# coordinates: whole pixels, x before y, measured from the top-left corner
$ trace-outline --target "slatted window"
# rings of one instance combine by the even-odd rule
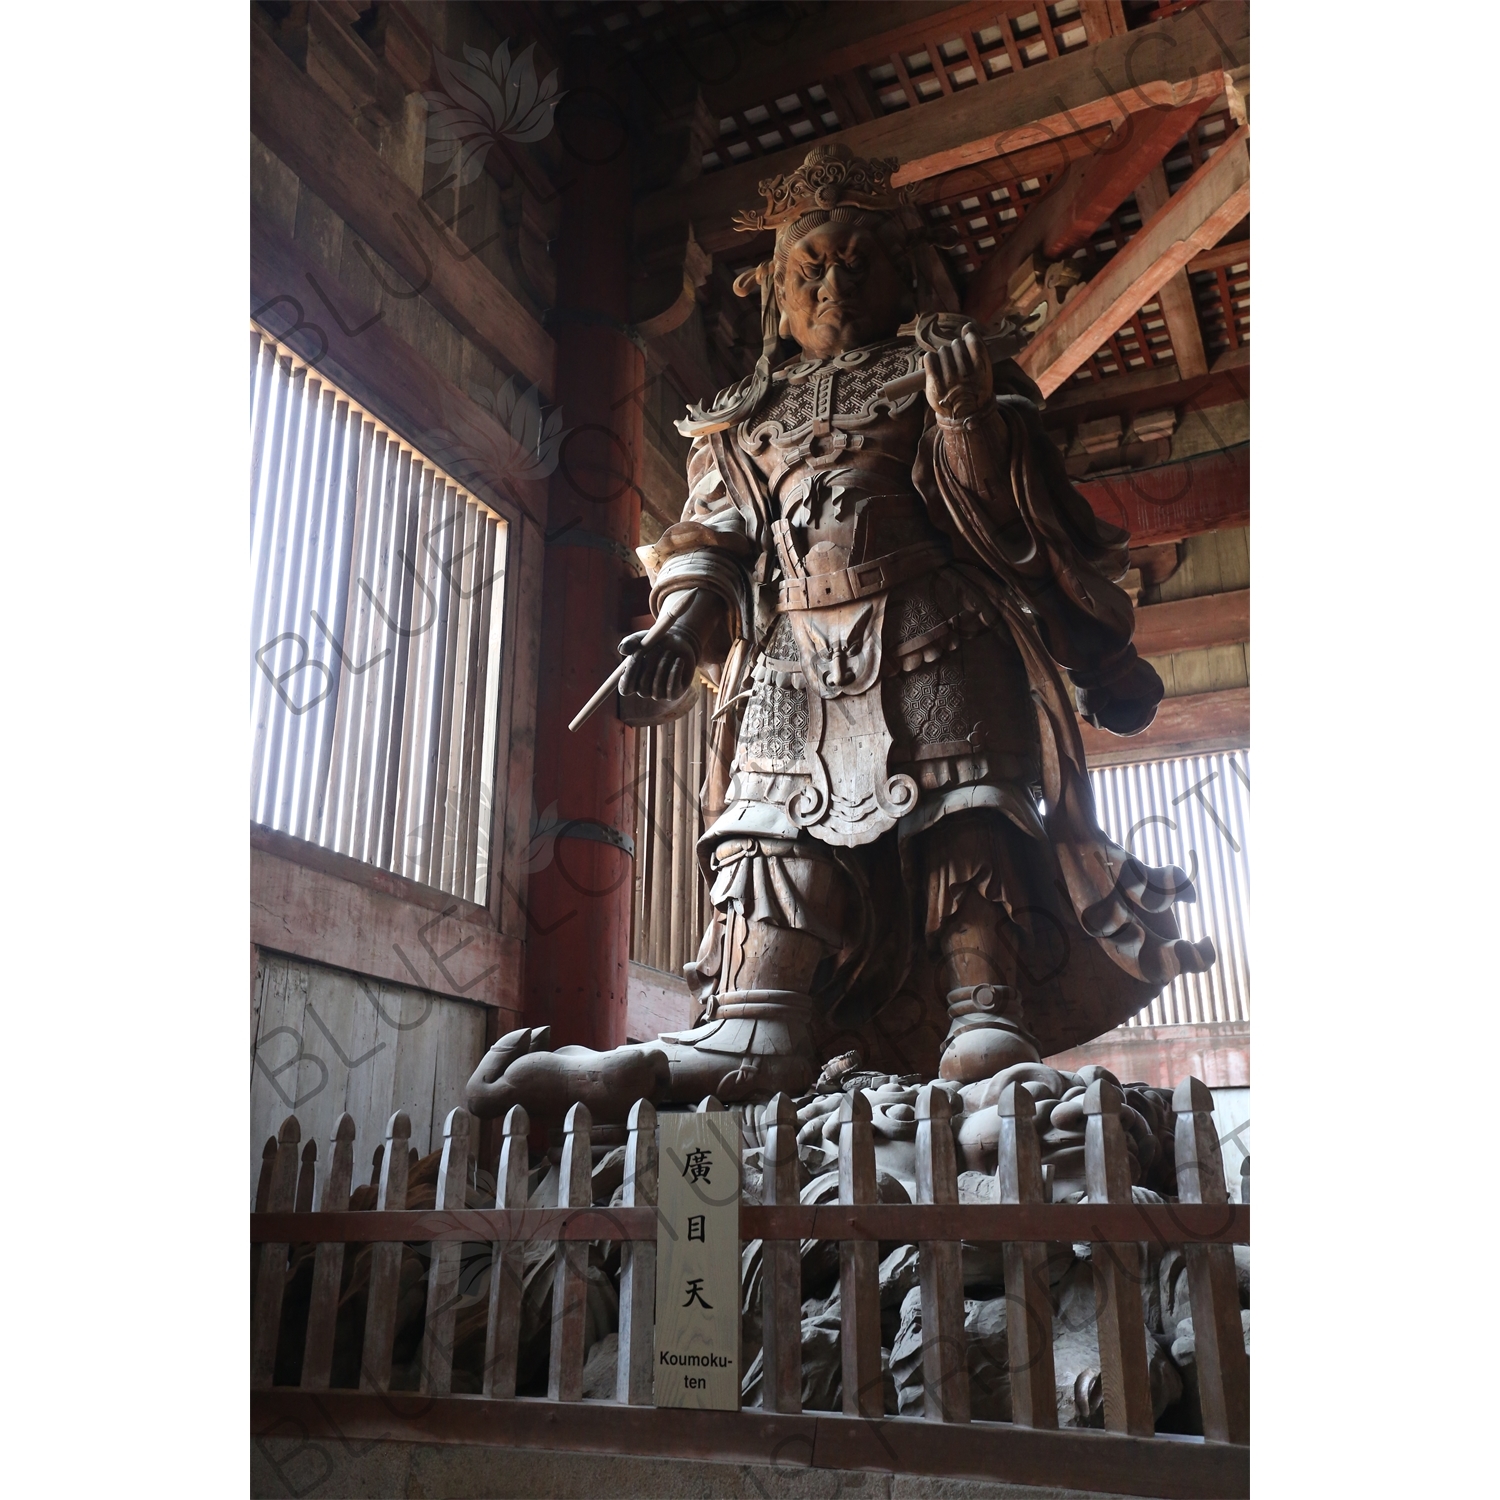
[[[1207,973],[1179,976],[1129,1026],[1249,1022],[1249,870],[1248,831],[1250,757],[1248,749],[1133,765],[1096,767],[1091,774],[1100,823],[1117,842],[1150,865],[1177,864],[1194,879],[1198,900],[1174,907],[1181,930],[1193,940],[1211,936],[1219,959]]]
[[[489,872],[506,546],[505,522],[297,355],[251,325],[251,820],[467,900],[484,902]]]

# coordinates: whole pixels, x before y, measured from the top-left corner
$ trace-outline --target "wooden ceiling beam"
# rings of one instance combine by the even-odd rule
[[[1185,269],[1190,274],[1208,270],[1226,269],[1242,263],[1248,264],[1250,257],[1250,241],[1246,239],[1229,242],[1222,242],[1210,249],[1199,253],[1187,265]]]
[[[1099,518],[1128,530],[1134,548],[1218,530],[1247,526],[1250,519],[1249,461],[1248,443],[1233,448],[1195,455],[1187,459],[1150,468],[1075,481],[1075,488]]]
[[[1057,150],[1057,170],[1079,154],[1069,139],[1102,122],[1120,127],[1130,115],[1149,110],[1179,109],[1205,96],[1210,101],[1222,93],[1224,69],[1239,66],[1248,56],[1248,7],[1239,0],[1208,0],[1201,5],[1140,30],[1021,71],[1020,75],[857,124],[827,137],[864,156],[896,156],[902,163],[892,180],[898,185],[913,183],[1026,148],[1051,144]],[[808,148],[800,145],[716,171],[690,184],[645,195],[635,209],[637,237],[648,244],[692,223],[700,243],[713,254],[735,245],[732,215],[760,203],[759,181],[797,168]]]
[[[1060,441],[1065,441],[1070,428],[1107,416],[1119,416],[1127,426],[1137,414],[1170,406],[1183,414],[1244,402],[1249,398],[1250,374],[1247,366],[1182,381],[1174,365],[1070,385],[1048,402],[1041,413],[1045,428]]]
[[[1157,293],[1179,374],[1185,379],[1208,373],[1208,365],[1194,297],[1185,268],[1172,274]],[[1149,220],[1167,204],[1170,196],[1164,169],[1158,161],[1136,188],[1135,197],[1143,222]]]
[[[1165,179],[1160,165],[1168,152],[1192,130],[1213,100],[1205,95],[1180,109],[1134,113],[1087,164],[1080,177],[1080,187],[1068,203],[1053,214],[1047,237],[1041,246],[1043,256],[1053,260],[1083,246],[1126,200],[1136,192],[1142,180],[1155,170]],[[1142,219],[1148,218],[1151,211],[1142,207]]]
[[[1081,722],[1080,727],[1087,759],[1091,766],[1138,763],[1177,756],[1247,748],[1250,741],[1250,688],[1242,687],[1163,699],[1151,725],[1134,736],[1118,736]]]
[[[1200,251],[1210,248],[1249,211],[1249,127],[1241,127],[1086,285],[1075,291],[1059,313],[1018,357],[1018,362],[1047,396],[1051,394]]]
[[[1061,161],[1057,142],[1023,148],[1000,159],[995,159],[914,185],[911,191],[913,201],[921,205],[953,200],[994,187],[1065,171],[1068,163]],[[1081,132],[1069,139],[1068,148],[1075,160],[1085,161],[1105,146],[1113,134],[1111,126],[1104,124]],[[1045,196],[1035,201],[1038,208],[1047,200]]]
[[[1214,99],[1206,91],[1182,109],[1133,113],[1093,156],[1071,163],[1010,236],[982,263],[969,288],[964,311],[985,324],[1005,305],[1012,276],[1036,254],[1053,261],[1084,245],[1132,193],[1153,168],[1160,172],[1162,159],[1195,125]],[[1149,215],[1142,205],[1142,219]]]
[[[1250,638],[1250,594],[1248,588],[1138,607],[1135,612],[1134,645],[1141,656],[1164,656],[1179,652],[1247,642]]]

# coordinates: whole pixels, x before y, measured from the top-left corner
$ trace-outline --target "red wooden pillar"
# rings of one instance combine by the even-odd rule
[[[624,1041],[634,862],[625,848],[635,832],[634,737],[608,704],[575,734],[566,724],[618,661],[623,582],[634,574],[629,560],[639,539],[639,471],[645,374],[643,354],[628,334],[631,245],[630,75],[607,44],[576,37],[565,66],[566,96],[555,115],[562,156],[560,217],[556,244],[556,307],[548,322],[557,344],[556,391],[566,433],[551,482],[544,577],[535,764],[535,809],[558,835],[529,878],[525,1000],[527,1025],[552,1025],[554,1045],[578,1043],[604,1048]]]

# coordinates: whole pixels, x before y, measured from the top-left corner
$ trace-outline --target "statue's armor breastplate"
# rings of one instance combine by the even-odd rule
[[[775,372],[766,404],[739,428],[736,440],[765,478],[779,523],[778,542],[782,572],[787,572],[787,547],[808,574],[825,574],[862,564],[913,544],[941,540],[911,482],[911,471],[927,408],[920,389],[892,398],[882,394],[887,382],[918,372],[921,356],[913,341],[901,339],[852,351],[825,361],[803,361]]]
[[[1035,723],[1022,664],[985,593],[950,563],[951,549],[913,486],[912,471],[928,408],[920,388],[889,398],[882,387],[920,369],[921,353],[911,340],[901,339],[779,369],[764,403],[736,430],[735,441],[767,482],[775,553],[763,576],[777,588],[777,619],[760,644],[740,727],[730,798],[782,807],[792,823],[829,844],[869,843],[915,808],[922,793],[989,779],[1027,780],[1035,754]]]

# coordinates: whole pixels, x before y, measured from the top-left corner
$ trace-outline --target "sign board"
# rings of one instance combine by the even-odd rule
[[[660,1129],[654,1396],[658,1407],[738,1410],[740,1405],[740,1133],[737,1119],[728,1113],[661,1113]]]

